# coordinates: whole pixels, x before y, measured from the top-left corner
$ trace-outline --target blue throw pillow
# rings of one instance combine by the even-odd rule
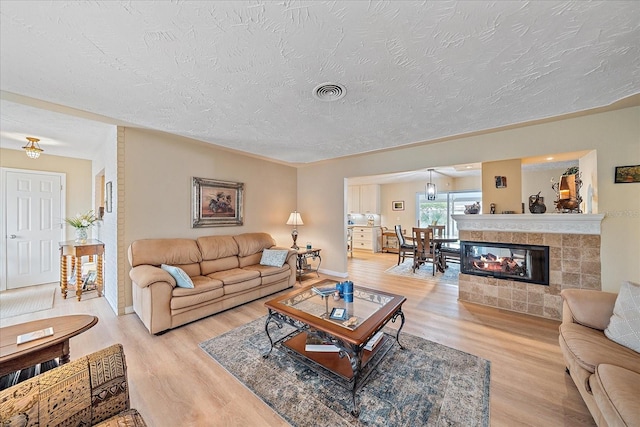
[[[278,267],[282,267],[286,261],[288,250],[278,250],[264,249],[260,263],[262,265]]]
[[[176,281],[178,287],[187,288],[194,288],[194,284],[190,278],[184,270],[178,267],[164,264],[162,264],[161,268],[169,273]]]

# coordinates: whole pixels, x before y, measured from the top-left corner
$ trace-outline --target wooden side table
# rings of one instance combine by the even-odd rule
[[[6,327],[0,329],[0,376],[57,358],[60,364],[64,364],[70,361],[70,354],[69,339],[93,327],[98,321],[97,316],[87,315],[71,315],[42,319]],[[52,336],[41,338],[22,344],[17,344],[17,336],[42,329],[52,327],[54,331]]]
[[[59,243],[60,248],[60,283],[62,296],[66,300],[68,287],[67,274],[67,257],[70,257],[72,268],[75,272],[76,276],[76,292],[77,300],[81,301],[83,283],[80,283],[82,267],[82,256],[89,256],[89,262],[93,262],[95,256],[97,256],[97,268],[96,289],[99,297],[102,297],[103,283],[103,267],[104,243],[98,240],[90,239],[83,243],[76,242],[72,240]]]

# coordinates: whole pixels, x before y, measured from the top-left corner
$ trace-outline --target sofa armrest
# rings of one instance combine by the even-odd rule
[[[150,265],[141,265],[134,267],[130,270],[129,275],[132,281],[141,288],[147,287],[156,282],[167,282],[172,288],[176,288],[176,281],[168,272],[160,268]]]
[[[565,289],[560,292],[564,302],[563,307],[563,323],[578,323],[588,327],[600,330],[606,329],[612,316],[617,294],[593,290],[577,289]]]

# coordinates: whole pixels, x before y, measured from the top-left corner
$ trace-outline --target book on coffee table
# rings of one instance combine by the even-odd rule
[[[31,332],[20,335],[17,336],[17,344],[21,344],[29,342],[38,339],[54,335],[53,327],[49,327],[44,329]]]
[[[332,295],[336,292],[336,288],[334,287],[325,287],[321,288],[311,287],[312,291],[319,295],[323,297],[326,297]]]
[[[314,352],[339,352],[340,350],[339,348],[330,342],[309,334],[307,334],[305,347],[305,351]]]

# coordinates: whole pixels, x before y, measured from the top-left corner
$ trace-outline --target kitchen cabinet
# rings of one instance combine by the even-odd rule
[[[347,213],[360,213],[360,186],[348,186],[347,203]]]
[[[373,214],[380,214],[380,186],[376,184],[369,184],[371,185],[348,186],[347,203],[347,213]]]
[[[355,226],[352,228],[353,234],[353,249],[358,250],[366,250],[379,253],[382,234],[382,230],[381,227],[365,227]]]

